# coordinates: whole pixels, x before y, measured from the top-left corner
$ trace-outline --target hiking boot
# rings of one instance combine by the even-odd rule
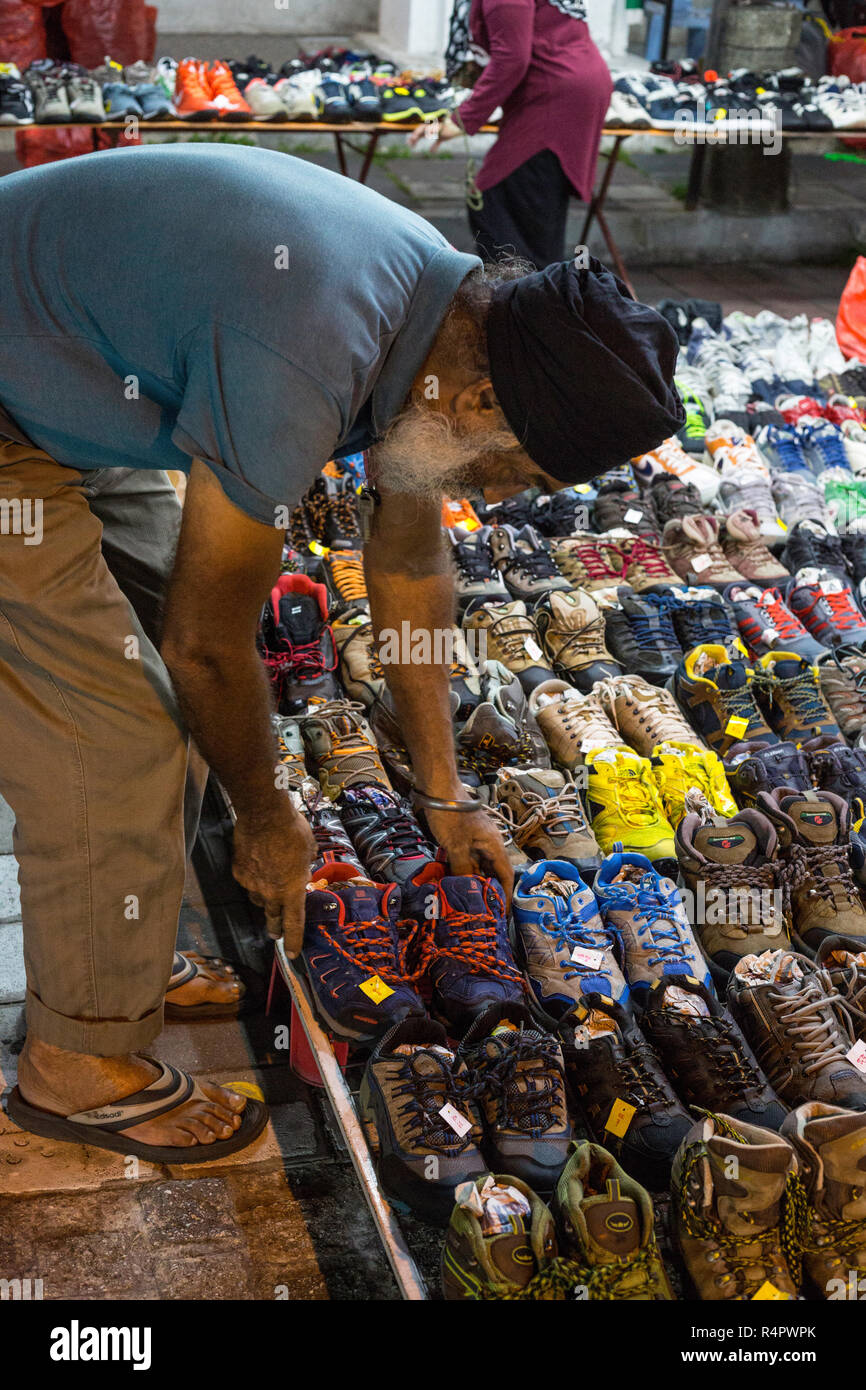
[[[715,817],[704,823],[698,814],[687,814],[676,830],[676,853],[684,886],[689,891],[689,912],[705,954],[716,968],[715,974],[721,981],[741,957],[780,946],[788,939],[782,892],[783,876],[778,859],[778,839],[772,822],[755,809],[743,809],[727,818]]]
[[[792,652],[812,662],[828,650],[817,642],[787,607],[778,589],[763,589],[757,585],[732,584],[724,590],[724,598],[734,613],[741,638],[756,659],[766,654],[768,650]]]
[[[302,732],[308,755],[316,767],[322,788],[327,796],[334,798],[346,787],[376,785],[390,790],[390,783],[377,749],[372,730],[363,715],[363,705],[346,700],[333,700],[311,708],[302,722]]]
[[[583,755],[588,749],[615,745],[620,741],[619,734],[606,715],[594,694],[583,695],[564,681],[547,681],[536,687],[530,697],[529,706],[546,741],[553,759],[558,765],[572,772],[583,764]]]
[[[862,1299],[860,1281],[866,1268],[866,1197],[864,1193],[863,1168],[866,1145],[866,1124],[861,1116],[836,1106],[808,1101],[789,1114],[780,1132],[797,1154],[806,1203],[798,1233],[806,1285],[816,1297],[831,1299]]]
[[[769,653],[758,661],[757,684],[758,694],[767,715],[768,722],[783,740],[799,743],[821,735],[841,737],[840,732],[821,693],[819,680],[808,660],[794,652],[779,651]]]
[[[652,771],[666,815],[672,826],[677,827],[687,812],[699,810],[710,815],[723,816],[736,815],[737,808],[725,775],[724,766],[714,751],[675,741],[666,741],[658,746],[651,759]]]
[[[462,1034],[483,1011],[510,1004],[522,1004],[525,996],[524,978],[515,963],[508,933],[508,922],[502,886],[493,878],[448,875],[443,865],[437,863],[420,870],[404,893],[404,907],[408,905],[413,915],[430,925],[424,944],[427,973],[433,989],[433,1005],[455,1030]]]
[[[771,1087],[746,1040],[725,1006],[695,978],[685,975],[657,980],[648,994],[641,1024],[645,1036],[654,1049],[671,1084],[684,1105],[716,1110],[722,1108],[735,1119],[777,1131],[788,1111]]]
[[[397,885],[378,886],[366,881],[329,882],[329,888],[308,888],[306,898],[306,925],[301,960],[316,1007],[326,1024],[338,1036],[359,1042],[375,1040],[408,1014],[425,1014],[424,1006],[411,981],[397,927],[401,909],[401,895]]]
[[[666,523],[663,535],[663,551],[665,559],[678,576],[688,584],[706,586],[720,589],[743,578],[741,574],[726,557],[719,543],[719,520],[706,514],[672,519]]]
[[[812,786],[808,762],[803,752],[794,743],[782,742],[771,746],[758,740],[733,744],[725,757],[724,766],[728,781],[741,807],[755,807],[759,791],[771,791],[777,787],[788,787],[806,791]]]
[[[774,557],[761,538],[761,530],[758,514],[753,510],[742,509],[731,512],[722,519],[721,546],[727,560],[741,575],[764,588],[790,578],[790,572]]]
[[[498,603],[509,603],[510,595],[495,564],[489,542],[490,526],[465,536],[453,529],[446,532],[452,548],[452,558],[455,569],[455,590],[460,614],[464,615],[487,602]]]
[[[671,1222],[674,1238],[696,1296],[704,1301],[749,1301],[763,1291],[762,1297],[797,1299],[798,1290],[789,1261],[797,1264],[793,1244],[793,1188],[798,1170],[797,1157],[788,1142],[775,1133],[740,1120],[735,1123],[724,1114],[709,1114],[697,1122],[684,1140],[673,1164]]]
[[[778,836],[785,880],[790,896],[793,925],[792,939],[799,950],[813,955],[823,937],[840,933],[866,940],[866,912],[853,878],[849,861],[850,809],[842,798],[829,791],[800,791],[789,788],[777,788],[772,793],[762,792],[757,799],[757,809],[772,821]]]
[[[385,672],[377,654],[372,622],[367,608],[345,610],[342,617],[335,617],[332,624],[333,638],[339,658],[340,680],[347,695],[368,708],[381,696],[385,688]]]
[[[585,795],[593,832],[603,853],[607,854],[616,847],[646,855],[653,863],[665,868],[675,857],[674,832],[665,815],[649,761],[639,756],[633,749],[621,747],[588,750],[585,758],[587,786]]]
[[[465,762],[474,772],[480,782],[492,780],[501,766],[548,767],[550,760],[544,738],[529,708],[519,680],[497,662],[487,661],[481,678],[483,700],[472,713],[457,736],[457,746]]]
[[[851,807],[851,819],[855,822],[861,822],[866,814],[866,752],[861,748],[851,748],[837,737],[823,736],[808,741],[803,746],[803,753],[808,759],[812,783],[819,790],[833,792]]]
[[[358,550],[331,551],[321,559],[321,570],[330,601],[330,610],[333,615],[349,609],[357,610],[368,603],[368,597],[364,573],[362,552]]]
[[[702,513],[703,505],[698,491],[693,484],[669,475],[660,475],[652,480],[647,496],[659,530],[663,531],[664,527],[669,520]]]
[[[445,1225],[453,1208],[455,1184],[471,1180],[485,1166],[479,1147],[482,1135],[481,1119],[466,1065],[451,1049],[443,1026],[428,1018],[411,1016],[394,1025],[376,1045],[369,1057],[360,1088],[359,1108],[382,1188],[393,1205],[438,1225]],[[468,1125],[460,1135],[440,1112],[449,1105]]]
[[[513,526],[504,525],[490,527],[489,542],[494,561],[509,592],[516,598],[531,606],[552,589],[571,589],[571,583],[559,571],[545,540],[529,524],[518,530]]]
[[[587,1300],[642,1301],[670,1301],[674,1298],[656,1242],[652,1201],[647,1191],[621,1168],[607,1148],[585,1141],[575,1141],[568,1161],[557,1183],[554,1211],[561,1235],[564,1256],[574,1261],[573,1278]]]
[[[605,637],[612,652],[624,671],[631,672],[645,679],[662,683],[673,674],[683,654],[671,621],[671,604],[667,595],[645,594],[639,595],[626,585],[616,589],[618,604],[604,609]]]
[[[405,796],[414,789],[415,780],[410,758],[403,733],[398,720],[390,692],[386,687],[368,711],[369,727],[374,734],[376,746],[392,786]],[[467,785],[477,786],[479,778],[473,773]],[[466,781],[462,770],[460,779]],[[458,758],[458,770],[461,763]]]
[[[539,683],[551,678],[554,673],[550,662],[544,655],[540,634],[534,616],[527,614],[526,604],[520,599],[509,603],[497,604],[487,603],[468,614],[464,621],[465,631],[479,634],[477,641],[486,640],[487,659],[502,663],[517,677],[527,694]]]
[[[703,746],[700,738],[686,721],[669,691],[660,689],[637,676],[627,675],[599,683],[594,691],[604,709],[622,736],[633,748],[647,758],[661,742],[672,741]]]
[[[769,743],[779,742],[778,735],[773,732],[755,699],[754,688],[754,672],[738,652],[731,656],[723,646],[715,644],[699,645],[687,653],[672,679],[670,688],[697,731],[715,752],[724,758],[731,747],[737,742],[759,740]]]
[[[472,1078],[483,1117],[484,1133],[481,1149],[492,1169],[506,1170],[542,1193],[552,1191],[565,1162],[573,1129],[568,1115],[562,1054],[558,1039],[542,1031],[522,1003],[494,1004],[475,1019],[460,1044],[459,1053]]]
[[[330,549],[355,551],[360,548],[361,534],[357,494],[345,486],[342,481],[322,474],[308,490],[304,497],[304,505],[307,518],[315,538]]]
[[[576,787],[563,773],[553,769],[530,768],[522,771],[507,766],[499,771],[494,787],[495,803],[503,810],[511,824],[513,838],[518,848],[534,859],[552,859],[569,862],[589,881],[601,865],[602,857],[596,840],[589,827]]]
[[[643,499],[637,487],[622,480],[613,480],[600,486],[592,505],[592,519],[595,529],[600,533],[620,528],[630,531],[635,535],[655,530],[655,518]]]
[[[679,583],[678,574],[671,566],[663,553],[660,540],[648,535],[643,535],[632,540],[624,538],[618,542],[625,564],[622,581],[638,593],[647,594],[657,589],[664,590]]]
[[[857,738],[866,727],[866,652],[857,647],[845,645],[835,648],[817,660],[816,665],[821,691],[842,734],[849,739]]]
[[[668,593],[671,619],[676,637],[684,653],[700,645],[712,644],[725,646],[738,639],[738,627],[734,616],[720,593],[710,588],[676,588]]]
[[[325,586],[314,583],[306,574],[291,573],[280,575],[263,610],[261,623],[262,655],[279,711],[287,714],[304,710],[311,698],[332,699],[340,693],[335,674],[337,657],[332,630],[327,620],[327,598]]]
[[[277,786],[282,789],[297,791],[308,776],[306,768],[303,739],[301,733],[299,720],[292,716],[284,716],[273,713],[272,724],[278,747],[278,758],[275,770]]]
[[[445,643],[445,661],[449,668],[449,678],[452,696],[452,717],[455,723],[464,722],[481,701],[481,677],[461,628],[454,626],[450,631],[450,645]],[[458,698],[455,706],[454,696]]]
[[[866,951],[861,939],[837,935],[824,938],[819,945],[816,958],[818,966],[827,972],[833,989],[839,994],[850,1017],[855,1036],[860,1040],[866,1040]]]
[[[866,1110],[866,1078],[847,1057],[855,1039],[850,1021],[826,973],[806,957],[780,949],[742,958],[732,973],[728,988],[728,1004],[777,1094],[792,1108],[807,1100],[816,1100],[860,1111]]]
[[[551,539],[570,536],[579,531],[585,531],[589,524],[587,491],[581,491],[576,487],[567,487],[555,493],[536,497],[531,504],[531,524],[543,535]]]
[[[337,804],[342,822],[371,878],[377,883],[397,883],[405,888],[423,866],[435,859],[435,849],[427,840],[407,803],[396,793],[377,786],[349,786],[340,794]]]
[[[625,1006],[629,990],[617,959],[614,935],[603,925],[594,896],[573,865],[560,861],[540,861],[523,873],[514,888],[512,908],[520,957],[537,1003],[547,1017],[558,1020],[588,993],[600,993]]]
[[[827,648],[851,644],[862,646],[866,639],[866,618],[857,606],[851,590],[846,582],[828,569],[807,568],[799,570],[786,588],[786,601],[788,606],[818,642]]]
[[[627,1011],[600,995],[589,995],[563,1018],[558,1027],[569,1089],[595,1139],[606,1147],[641,1182],[655,1192],[667,1188],[673,1156],[692,1121],[664,1073],[655,1053]],[[615,1105],[623,1100],[635,1110],[623,1135],[606,1129],[610,1119],[617,1130]]]
[[[553,548],[552,555],[560,571],[569,580],[569,586],[593,592],[600,589],[614,588],[624,580],[625,560],[616,542],[591,533],[580,533],[574,536],[561,539]]]
[[[705,987],[712,993],[712,981],[694,936],[678,889],[673,881],[660,875],[644,855],[614,852],[608,855],[594,882],[593,889],[605,924],[618,934],[624,959],[624,972],[631,993],[639,1005],[644,1001],[652,984],[664,976],[685,974],[702,978]]]
[[[559,1270],[568,1266],[556,1259],[557,1249],[555,1226],[549,1209],[528,1186],[511,1175],[483,1173],[469,1182],[462,1183],[453,1194],[456,1200],[449,1223],[442,1255],[442,1289],[446,1301],[557,1298],[571,1297],[572,1279],[557,1277]]]
[[[558,674],[584,693],[588,693],[596,681],[623,673],[620,667],[613,659],[605,644],[605,618],[590,594],[579,590],[560,591],[552,590],[535,608],[534,615],[541,638],[544,653]]]

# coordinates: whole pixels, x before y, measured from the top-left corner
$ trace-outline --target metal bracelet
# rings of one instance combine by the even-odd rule
[[[462,800],[449,800],[431,796],[419,789],[414,789],[411,794],[413,804],[420,804],[424,809],[463,812],[473,812],[484,808],[484,802],[477,798]]]

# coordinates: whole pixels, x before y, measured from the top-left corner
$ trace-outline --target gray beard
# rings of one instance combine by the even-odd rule
[[[404,493],[429,501],[438,501],[444,496],[457,498],[476,493],[494,480],[495,457],[521,447],[508,429],[462,435],[448,417],[420,406],[411,406],[397,417],[381,441],[370,450],[376,478],[387,490]]]

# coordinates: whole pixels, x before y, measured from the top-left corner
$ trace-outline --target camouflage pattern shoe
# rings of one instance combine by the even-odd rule
[[[458,1187],[442,1255],[442,1289],[445,1300],[570,1300],[575,1279],[569,1278],[569,1263],[557,1258],[556,1230],[550,1210],[527,1184],[511,1174],[485,1173]]]

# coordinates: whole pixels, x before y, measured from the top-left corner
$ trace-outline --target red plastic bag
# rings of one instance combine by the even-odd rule
[[[854,82],[866,81],[866,29],[861,26],[838,31],[831,36],[828,45],[828,59],[832,76],[846,75]]]
[[[94,132],[88,129],[55,129],[44,127],[16,131],[16,154],[20,164],[27,169],[46,163],[90,153],[96,150],[142,144],[139,137],[131,138],[124,135],[122,128],[115,132],[100,131]]]
[[[33,61],[46,56],[46,34],[40,7],[25,0],[0,0],[0,62],[13,62],[22,70]]]
[[[866,362],[866,258],[860,256],[856,260],[840,300],[836,323],[836,335],[839,346],[845,355]]]
[[[61,21],[69,44],[72,60],[88,68],[98,67],[107,55],[125,66],[141,59],[152,61],[155,51],[155,34],[144,0],[66,0],[61,15]]]

